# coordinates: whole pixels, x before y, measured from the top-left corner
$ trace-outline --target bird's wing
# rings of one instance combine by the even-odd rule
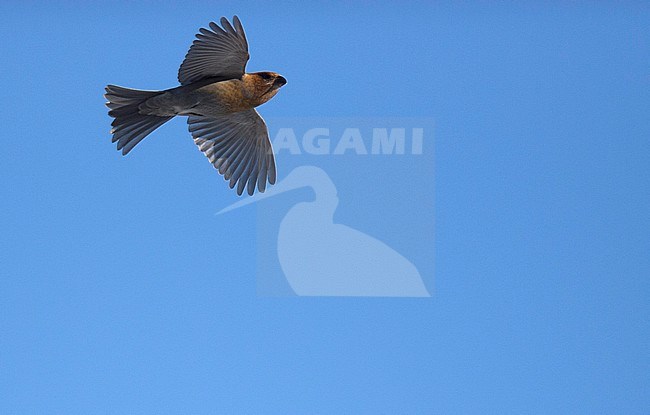
[[[193,137],[196,144],[225,179],[230,181],[230,189],[237,185],[237,192],[240,196],[246,187],[249,194],[253,195],[256,184],[259,191],[264,193],[267,179],[270,184],[274,184],[276,180],[276,170],[274,157],[267,127],[264,121],[254,108],[244,111],[216,117],[210,117],[190,115],[188,119],[189,130]]]
[[[209,25],[210,29],[201,28],[180,67],[178,75],[179,82],[184,85],[209,77],[220,77],[226,79],[241,78],[245,71],[245,67],[249,57],[247,40],[241,23],[238,17],[234,16],[233,20],[234,26],[223,16],[220,21],[222,28],[212,21]]]

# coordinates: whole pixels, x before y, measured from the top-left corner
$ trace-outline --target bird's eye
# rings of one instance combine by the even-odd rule
[[[259,73],[259,75],[262,79],[267,80],[271,79],[271,76],[267,73]]]

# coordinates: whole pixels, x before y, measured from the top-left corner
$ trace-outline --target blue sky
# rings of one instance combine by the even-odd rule
[[[409,6],[352,3],[298,5],[238,2],[163,4],[61,2],[47,5],[7,1],[0,4],[2,68],[1,82],[3,150],[0,155],[0,413],[443,413],[647,413],[650,409],[649,303],[650,293],[650,29],[650,7],[642,3],[555,4],[415,3]],[[237,199],[195,148],[182,119],[169,122],[124,159],[111,145],[102,88],[109,83],[147,89],[175,87],[177,70],[197,29],[214,19],[239,14],[252,47],[248,70],[275,70],[290,81],[274,100],[259,109],[264,117],[427,117],[435,120],[435,208],[420,214],[435,215],[435,289],[429,299],[257,297],[256,211],[243,209],[228,217],[213,214]],[[401,183],[387,172],[383,191]]]

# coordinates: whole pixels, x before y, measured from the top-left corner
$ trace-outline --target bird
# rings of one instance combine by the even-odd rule
[[[265,192],[267,180],[272,186],[276,180],[276,167],[273,151],[266,124],[255,108],[272,99],[288,81],[280,74],[269,71],[246,73],[246,65],[250,57],[247,39],[240,19],[234,15],[232,23],[223,16],[220,20],[221,26],[211,21],[207,28],[200,28],[178,71],[179,87],[158,91],[132,89],[114,85],[106,85],[104,94],[110,117],[114,118],[111,125],[112,141],[125,156],[149,134],[175,116],[187,116],[188,129],[198,147],[229,184],[241,196],[245,188],[249,195],[253,195],[256,187],[259,192]]]
[[[304,165],[295,168],[269,192],[240,200],[220,210],[217,215],[299,188],[308,187],[312,189],[314,196],[310,202],[299,202],[292,206],[280,222],[277,239],[277,250],[278,260],[287,281],[293,292],[299,296],[359,296],[390,297],[431,297],[416,266],[394,249],[378,239],[349,226],[333,221],[339,200],[336,186],[324,170],[315,166]]]

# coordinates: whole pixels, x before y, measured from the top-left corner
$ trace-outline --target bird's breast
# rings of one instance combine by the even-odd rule
[[[211,115],[220,115],[247,110],[254,107],[251,97],[247,96],[246,90],[241,80],[234,80],[222,81],[206,85],[195,90],[193,94],[198,102],[198,105],[192,110],[208,116]]]

